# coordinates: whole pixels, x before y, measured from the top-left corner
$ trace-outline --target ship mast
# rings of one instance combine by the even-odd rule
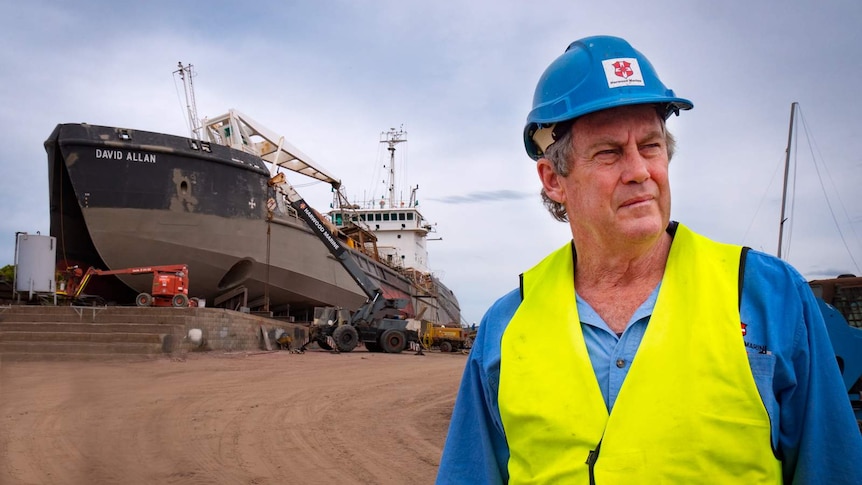
[[[194,93],[193,80],[194,75],[193,70],[193,65],[184,66],[182,62],[178,62],[178,70],[173,72],[179,75],[183,83],[186,103],[186,108],[189,121],[189,127],[192,139],[201,140],[201,134],[202,128],[198,117]]]
[[[785,162],[783,186],[779,228],[779,234],[777,256],[780,259],[782,255],[783,233],[784,225],[786,221],[785,214],[787,191],[789,168],[793,136],[794,121],[796,108],[798,104],[796,101],[791,104],[791,113]]]
[[[387,143],[387,148],[390,153],[389,174],[389,184],[388,188],[389,196],[389,207],[391,208],[396,206],[395,201],[395,152],[397,143],[407,142],[405,136],[407,133],[401,128],[397,131],[394,130],[396,129],[391,127],[389,131],[381,133],[381,143]]]

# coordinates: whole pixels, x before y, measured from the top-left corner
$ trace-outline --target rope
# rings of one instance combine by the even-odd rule
[[[184,111],[183,101],[179,94],[177,82],[177,71],[173,71],[172,75],[178,102],[181,109],[181,114],[186,124],[188,132],[192,133],[192,129],[191,121]]]
[[[832,219],[838,231],[841,240],[857,272],[862,273],[859,265],[853,255],[836,217],[835,212],[829,199],[819,167],[817,163],[817,156],[815,156],[815,144],[801,111],[801,107],[798,107],[800,116],[805,133],[811,155],[814,162],[814,167],[817,174],[821,189],[824,193],[824,197]],[[835,184],[824,161],[823,167],[826,174],[834,189],[834,193],[837,198],[844,213],[845,219],[850,220],[848,213]],[[858,242],[859,238],[851,224],[851,229]],[[819,154],[819,148],[816,153]]]

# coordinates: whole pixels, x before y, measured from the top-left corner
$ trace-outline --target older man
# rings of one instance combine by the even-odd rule
[[[544,202],[554,217],[569,223],[573,239],[522,275],[520,288],[504,296],[487,312],[465,369],[437,479],[437,483],[862,483],[862,442],[816,302],[805,280],[783,261],[742,247],[713,242],[670,220],[668,166],[675,144],[664,123],[668,115],[692,108],[692,103],[666,88],[647,59],[621,38],[592,36],[575,42],[547,68],[538,85],[524,135],[528,154],[536,160]]]

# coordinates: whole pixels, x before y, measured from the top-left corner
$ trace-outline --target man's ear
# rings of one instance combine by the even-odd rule
[[[543,186],[544,191],[550,199],[561,204],[565,203],[565,193],[562,187],[562,177],[555,172],[551,162],[547,158],[542,158],[537,161],[537,171]]]

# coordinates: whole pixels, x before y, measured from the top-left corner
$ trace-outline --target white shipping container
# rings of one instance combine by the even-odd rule
[[[35,235],[21,232],[16,234],[16,246],[15,263],[16,267],[15,288],[16,292],[45,293],[55,293],[55,285],[56,238],[51,236]]]

